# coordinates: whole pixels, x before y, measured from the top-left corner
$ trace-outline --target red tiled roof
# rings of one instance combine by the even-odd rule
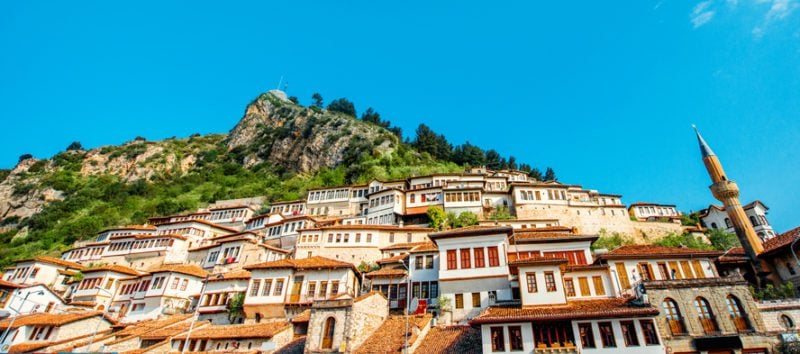
[[[302,312],[291,319],[292,324],[293,323],[305,323],[309,322],[311,310],[307,309]]]
[[[412,248],[423,244],[427,242],[412,242],[410,243],[399,243],[393,244],[379,249],[383,250],[381,251],[390,250],[401,250],[405,249],[407,250]]]
[[[581,271],[590,270],[599,270],[608,269],[609,267],[608,265],[602,264],[585,264],[581,265],[567,265],[566,267],[566,271],[569,272]]]
[[[356,224],[352,225],[334,225],[311,228],[306,228],[301,230],[323,230],[321,231],[330,230],[378,230],[387,231],[410,232],[429,232],[434,231],[434,229],[415,226],[406,226],[386,225],[364,224]]]
[[[417,207],[406,207],[404,215],[413,215],[426,214],[430,206],[421,206]]]
[[[33,261],[52,264],[69,268],[78,269],[82,269],[85,267],[75,262],[68,261],[58,258],[46,256],[39,256],[25,261]],[[18,261],[17,263],[26,262],[24,261]]]
[[[509,226],[484,226],[476,225],[461,228],[437,232],[429,234],[429,238],[434,239],[439,238],[458,237],[473,236],[493,234],[503,233],[508,235],[512,235],[513,229]]]
[[[261,263],[246,266],[243,268],[248,270],[263,269],[279,269],[283,268],[298,269],[330,269],[349,268],[358,273],[357,269],[353,264],[318,256],[312,256],[314,257],[299,259],[286,259]]]
[[[180,322],[176,324],[169,326],[158,328],[153,329],[141,335],[141,340],[162,340],[184,333],[188,330],[191,325],[190,320],[185,322]],[[200,321],[195,323],[193,330],[200,329],[211,324],[207,321]]]
[[[284,330],[291,328],[291,324],[286,321],[277,321],[275,322],[268,322],[253,324],[221,325],[214,325],[203,327],[192,332],[189,339],[232,339],[255,338],[270,338]]]
[[[149,270],[149,273],[167,272],[171,272],[194,276],[200,278],[205,278],[209,273],[198,266],[193,264],[173,264],[171,265],[165,265],[159,266]]]
[[[24,342],[17,344],[12,345],[8,350],[11,353],[24,353],[33,352],[50,346],[54,344],[54,342],[48,341],[42,342]]]
[[[432,328],[423,339],[418,348],[414,353],[417,354],[436,354],[440,353],[451,354],[478,354],[482,353],[481,338],[480,329],[464,325],[455,325],[453,326],[440,326]]]
[[[88,301],[72,301],[68,303],[70,304],[68,305],[75,306],[88,307],[92,307],[92,308],[98,304],[96,302]]]
[[[12,328],[18,328],[24,326],[35,325],[39,325],[43,326],[47,325],[52,326],[59,326],[81,320],[102,315],[102,312],[96,311],[81,311],[81,312],[59,313],[61,314],[49,313],[39,313],[17,316],[13,324]],[[11,321],[10,319],[5,319],[0,322],[0,328],[4,329],[8,327]]]
[[[527,257],[511,261],[508,264],[512,266],[531,265],[558,265],[568,263],[568,260],[565,258],[558,258],[541,256],[537,255]]]
[[[402,269],[388,268],[383,268],[378,270],[367,273],[365,276],[369,278],[376,277],[402,277],[406,275],[406,271]]]
[[[213,274],[208,278],[208,282],[213,282],[230,280],[251,279],[251,272],[244,270],[239,270],[237,271],[229,271],[231,272]]]
[[[83,270],[83,273],[88,273],[104,271],[108,271],[115,272],[123,274],[138,276],[146,274],[145,272],[140,272],[132,268],[120,265],[107,265],[93,268],[88,268]]]
[[[542,321],[557,320],[632,317],[646,317],[658,315],[659,310],[651,306],[637,306],[629,303],[629,299],[615,298],[613,299],[573,300],[561,305],[552,304],[527,307],[491,307],[487,309],[480,315],[472,320],[471,324],[515,322]]]
[[[380,259],[375,262],[379,264],[392,263],[402,262],[402,260],[409,256],[406,252],[401,254],[390,257]]]
[[[127,226],[122,226],[118,227],[108,228],[98,232],[98,234],[114,230],[135,230],[148,231],[152,231],[156,230],[156,227],[151,225],[125,225]]]
[[[718,257],[723,252],[680,247],[671,247],[652,245],[623,245],[607,253],[598,255],[598,258],[609,259],[641,259],[665,257],[680,258],[703,257]]]
[[[767,255],[776,252],[790,245],[800,234],[800,226],[783,233],[769,240],[764,243],[764,251],[758,256]]]
[[[189,220],[184,220],[161,223],[159,226],[171,225],[185,223],[190,223],[194,222],[202,224],[233,233],[238,233],[239,230],[223,226],[203,219],[187,219]]]
[[[291,250],[284,249],[277,247],[272,246],[265,244],[259,243],[258,246],[262,247],[275,252],[286,254],[290,254],[291,252]]]
[[[741,263],[750,261],[746,255],[743,247],[739,246],[740,247],[735,247],[728,249],[724,254],[717,258],[717,261],[721,263]]]
[[[557,232],[522,232],[516,231],[510,239],[512,244],[519,243],[539,243],[585,241],[595,241],[600,236],[594,235],[579,235]]]
[[[18,284],[0,279],[0,287],[19,288],[25,287],[22,285]]]
[[[438,248],[437,245],[431,242],[424,242],[423,244],[416,246],[409,251],[409,253],[414,253],[433,252],[438,252]]]
[[[354,351],[355,354],[364,353],[396,353],[401,351],[405,343],[406,325],[405,316],[400,315],[396,316],[391,316],[385,320],[381,326]],[[430,322],[432,315],[428,314],[422,315],[409,316],[409,345],[411,345],[416,341],[417,337],[414,333],[413,328],[422,329]]]

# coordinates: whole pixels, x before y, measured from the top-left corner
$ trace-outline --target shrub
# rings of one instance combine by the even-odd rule
[[[76,141],[72,142],[66,149],[68,151],[83,150],[82,144],[80,142]]]

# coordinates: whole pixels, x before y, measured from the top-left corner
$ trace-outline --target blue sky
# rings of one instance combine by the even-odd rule
[[[288,93],[308,103],[313,92],[320,92],[327,101],[341,96],[353,100],[360,113],[370,105],[409,134],[422,121],[455,143],[468,141],[543,168],[552,165],[561,181],[624,195],[624,202],[649,201],[677,204],[683,210],[696,210],[714,202],[690,125],[695,122],[743,191],[743,203],[758,198],[771,207],[769,218],[779,232],[800,225],[800,210],[797,206],[800,162],[800,8],[797,0],[634,1],[609,6],[604,2],[516,2],[490,6],[486,3],[374,2],[237,2],[233,5],[210,1],[134,2],[0,2],[0,140],[0,167],[12,167],[23,152],[47,158],[77,139],[88,147],[122,143],[138,135],[151,139],[228,131],[238,121],[246,104],[259,93],[276,87],[282,75],[288,83]]]

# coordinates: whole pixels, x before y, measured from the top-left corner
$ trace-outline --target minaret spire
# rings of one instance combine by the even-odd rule
[[[702,157],[713,156],[715,156],[715,153],[713,151],[703,138],[695,125],[692,125],[697,137]]]

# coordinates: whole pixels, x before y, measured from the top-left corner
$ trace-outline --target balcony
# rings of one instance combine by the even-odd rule
[[[573,345],[574,346],[566,346],[558,347],[554,346],[548,347],[539,347],[535,348],[533,352],[539,354],[556,354],[554,353],[563,354],[575,354],[579,353],[577,348]]]

